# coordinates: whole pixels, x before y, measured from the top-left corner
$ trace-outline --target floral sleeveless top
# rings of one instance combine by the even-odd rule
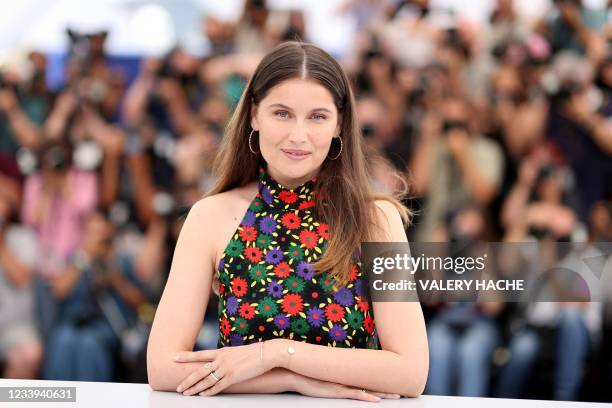
[[[332,280],[325,274],[315,275],[311,264],[322,256],[330,239],[328,225],[317,220],[313,205],[318,196],[314,190],[316,177],[293,189],[287,189],[275,180],[260,165],[257,194],[250,204],[231,240],[226,247],[219,262],[217,272],[219,299],[218,312],[220,333],[218,347],[241,345],[274,338],[283,338],[336,347],[379,348],[371,304],[367,297],[366,278],[361,271],[361,261],[357,258],[351,270],[348,283],[334,291]]]

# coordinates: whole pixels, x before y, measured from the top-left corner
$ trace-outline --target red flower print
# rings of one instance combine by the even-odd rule
[[[315,205],[314,201],[310,200],[306,200],[302,202],[301,202],[297,209],[299,209],[301,210],[313,207]]]
[[[227,336],[229,335],[231,327],[230,323],[227,318],[223,318],[221,321],[221,330],[224,335]]]
[[[223,295],[226,291],[225,285],[221,284],[219,284],[218,287],[219,295]]]
[[[358,304],[358,308],[360,309],[362,313],[366,313],[369,309],[369,304],[367,301],[359,299],[357,303]]]
[[[320,223],[320,225],[318,227],[318,234],[321,236],[326,239],[329,239],[329,225],[325,223]]]
[[[243,279],[239,277],[237,277],[232,280],[232,289],[231,289],[233,294],[238,297],[241,297],[245,295],[247,291],[247,282]]]
[[[255,313],[255,308],[248,303],[243,303],[239,309],[239,312],[240,316],[248,320],[252,319],[254,317]]]
[[[302,230],[300,233],[299,237],[300,241],[307,249],[311,249],[315,247],[317,244],[318,239],[318,235],[315,231]]]
[[[246,258],[251,262],[256,263],[260,262],[263,256],[262,252],[259,248],[255,247],[246,247],[243,253]]]
[[[351,282],[356,280],[358,272],[358,269],[356,265],[353,265],[349,274],[348,278]]]
[[[327,306],[325,310],[325,314],[328,320],[333,322],[337,322],[343,319],[345,314],[344,310],[340,305],[333,303]]]
[[[290,212],[288,213],[287,213],[281,217],[281,221],[284,226],[289,229],[296,229],[300,227],[301,220],[299,216],[294,213]]]
[[[286,262],[282,262],[275,266],[274,271],[276,276],[280,278],[284,278],[288,277],[291,273],[291,269],[290,265]]]
[[[370,317],[372,316],[367,316],[364,320],[364,326],[366,330],[369,334],[372,334],[374,330],[374,323],[372,318]]]
[[[298,197],[296,193],[291,191],[281,191],[278,195],[279,199],[286,203],[293,203],[297,201]]]
[[[245,225],[239,233],[239,234],[242,240],[246,242],[251,242],[256,240],[257,236],[257,232],[253,226],[246,226]]]
[[[284,312],[294,316],[301,312],[303,308],[303,301],[301,296],[297,294],[287,294],[283,299],[282,308]]]

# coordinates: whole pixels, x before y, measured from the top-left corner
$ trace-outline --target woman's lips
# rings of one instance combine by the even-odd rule
[[[302,160],[306,158],[310,155],[310,152],[304,151],[305,150],[291,149],[282,149],[286,156],[293,160]]]

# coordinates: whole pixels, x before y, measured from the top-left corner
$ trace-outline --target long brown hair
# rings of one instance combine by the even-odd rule
[[[278,45],[264,57],[251,77],[225,129],[225,136],[213,167],[216,178],[215,184],[205,196],[213,195],[242,186],[256,179],[258,168],[264,161],[260,153],[254,154],[250,151],[248,143],[251,120],[250,116],[252,104],[257,106],[271,88],[288,79],[298,78],[314,80],[326,88],[332,95],[341,123],[342,151],[336,160],[325,159],[316,180],[314,189],[326,199],[316,201],[314,210],[329,227],[330,240],[324,255],[312,265],[316,273],[326,272],[339,286],[346,283],[354,261],[353,257],[362,242],[371,241],[375,236],[374,229],[383,227],[376,224],[376,214],[373,201],[379,199],[389,200],[397,208],[405,225],[409,222],[410,212],[400,201],[407,190],[388,194],[374,192],[370,182],[370,176],[366,163],[366,150],[355,113],[355,100],[347,75],[337,61],[325,51],[311,44],[297,41],[287,41]],[[335,157],[339,147],[332,144],[330,156]]]

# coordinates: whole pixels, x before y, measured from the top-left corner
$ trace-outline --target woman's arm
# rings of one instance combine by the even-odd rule
[[[211,204],[213,196],[199,201],[192,206],[181,229],[176,245],[168,279],[156,312],[148,342],[147,357],[148,379],[150,385],[154,390],[167,391],[175,391],[179,383],[192,372],[201,367],[203,363],[177,363],[172,359],[181,351],[191,351],[202,324],[212,286],[213,268],[212,261],[214,253],[213,248],[214,217],[209,216],[216,211]]]
[[[307,396],[323,398],[343,398],[374,402],[380,401],[382,398],[391,399],[398,399],[401,395],[368,391],[364,392],[362,389],[346,386],[336,383],[327,382],[304,376],[294,373],[289,370],[281,368],[274,368],[259,376],[230,386],[223,391],[223,393],[263,393],[268,394],[289,391],[297,392],[303,395]]]

